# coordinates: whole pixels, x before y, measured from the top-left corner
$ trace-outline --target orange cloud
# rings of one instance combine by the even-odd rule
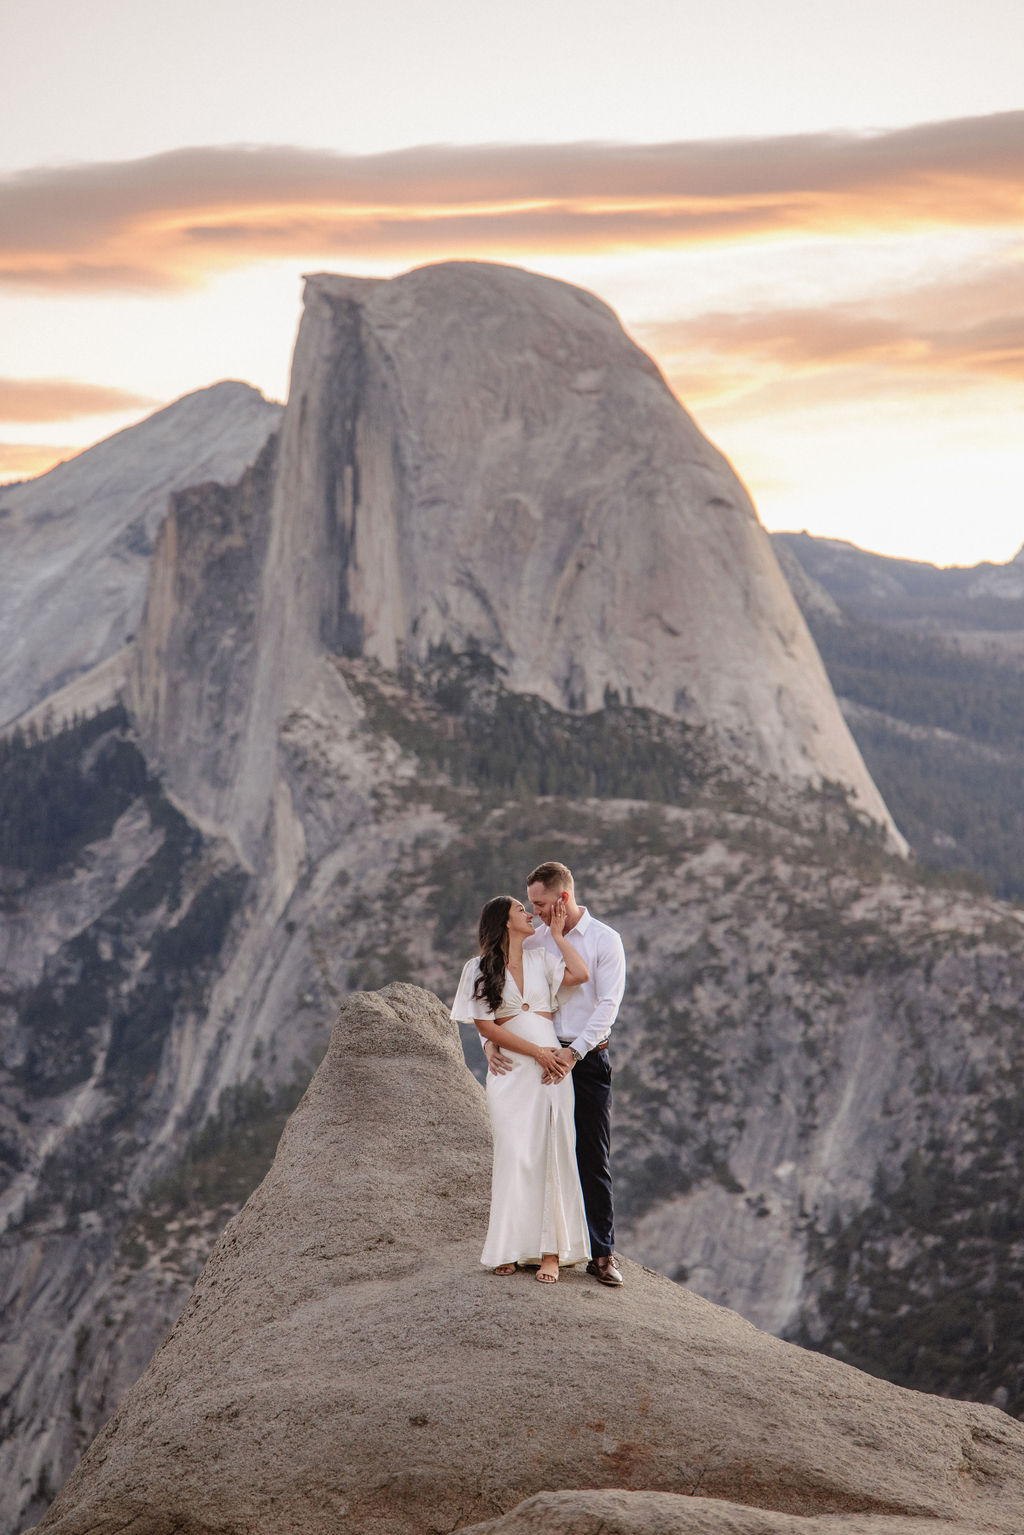
[[[67,446],[27,444],[0,444],[0,475],[7,480],[29,478],[39,475],[81,452],[81,447]]]
[[[20,379],[0,378],[0,421],[23,423],[40,423],[106,414],[149,406],[157,403],[150,398],[124,389],[64,379]]]
[[[706,312],[692,318],[640,327],[638,336],[660,361],[679,397],[697,403],[733,399],[783,410],[810,402],[892,390],[961,387],[965,380],[993,379],[1024,383],[1024,263],[1007,261],[988,270],[980,277],[935,283],[858,302],[727,312]]]
[[[874,134],[829,134],[648,145],[596,144],[429,146],[362,157],[287,147],[210,147],[175,151],[136,161],[38,170],[7,176],[0,188],[0,281],[66,288],[176,287],[199,281],[207,273],[271,257],[398,257],[530,255],[662,247],[774,234],[872,231],[951,226],[1019,227],[1024,220],[1024,112],[1011,112]]]

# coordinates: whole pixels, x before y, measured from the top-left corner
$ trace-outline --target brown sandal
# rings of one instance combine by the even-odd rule
[[[492,1271],[495,1275],[504,1277],[513,1274],[517,1271],[517,1266],[514,1262],[507,1264],[503,1264],[498,1266]]]

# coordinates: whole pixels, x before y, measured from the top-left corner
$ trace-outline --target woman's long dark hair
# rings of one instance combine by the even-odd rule
[[[513,898],[507,894],[490,899],[482,909],[479,921],[480,972],[474,986],[473,994],[476,999],[483,1000],[492,1012],[496,1011],[501,1001],[504,988],[507,959],[507,928]]]

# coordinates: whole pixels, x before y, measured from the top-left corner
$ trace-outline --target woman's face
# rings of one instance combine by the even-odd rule
[[[510,907],[507,930],[510,935],[515,934],[524,938],[533,934],[534,930],[532,919],[521,902],[514,900]]]

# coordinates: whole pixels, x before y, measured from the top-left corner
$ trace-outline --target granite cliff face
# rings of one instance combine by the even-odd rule
[[[232,804],[214,803],[199,785],[191,733],[169,730],[163,703],[184,678],[147,675],[147,647],[140,648],[131,697],[142,737],[175,790],[189,781],[188,800],[258,862],[275,804],[277,726],[321,684],[324,654],[356,655],[387,668],[425,665],[438,650],[480,651],[498,663],[509,688],[572,711],[594,711],[615,698],[714,730],[723,756],[788,781],[842,783],[865,812],[897,835],[840,716],[806,627],[738,477],[679,406],[649,358],[627,337],[613,313],[592,295],[514,268],[451,262],[383,282],[324,276],[309,279],[273,491],[249,707],[227,720],[229,734],[241,731]]]
[[[174,764],[173,789],[197,819],[230,828],[229,810],[235,785],[239,739],[243,736],[250,708],[252,679],[263,640],[259,626],[259,595],[267,552],[268,510],[277,456],[277,436],[271,438],[254,464],[232,486],[210,483],[177,493],[159,530],[138,640],[133,648],[130,677],[133,716],[147,721],[146,749],[151,761]]]
[[[3,896],[18,933],[0,982],[0,1104],[10,1188],[0,1285],[5,1322],[1,1475],[13,1490],[10,1529],[38,1515],[163,1333],[223,1224],[267,1166],[282,1121],[326,1047],[327,1021],[350,991],[414,979],[444,996],[469,951],[480,903],[552,854],[574,866],[584,898],[625,933],[632,980],[617,1032],[617,1165],[621,1246],[768,1326],[902,1379],[1024,1409],[1020,1327],[1006,1301],[1023,1278],[1016,1223],[1023,1164],[1015,1135],[1024,941],[1018,914],[995,901],[934,888],[894,850],[900,844],[845,732],[813,648],[739,485],[598,300],[525,273],[461,262],[383,283],[312,279],[282,430],[233,481],[178,490],[156,536],[144,609],[128,659],[127,713],[16,748],[0,823],[29,829],[3,846]],[[35,810],[55,783],[80,810],[55,845]]]

